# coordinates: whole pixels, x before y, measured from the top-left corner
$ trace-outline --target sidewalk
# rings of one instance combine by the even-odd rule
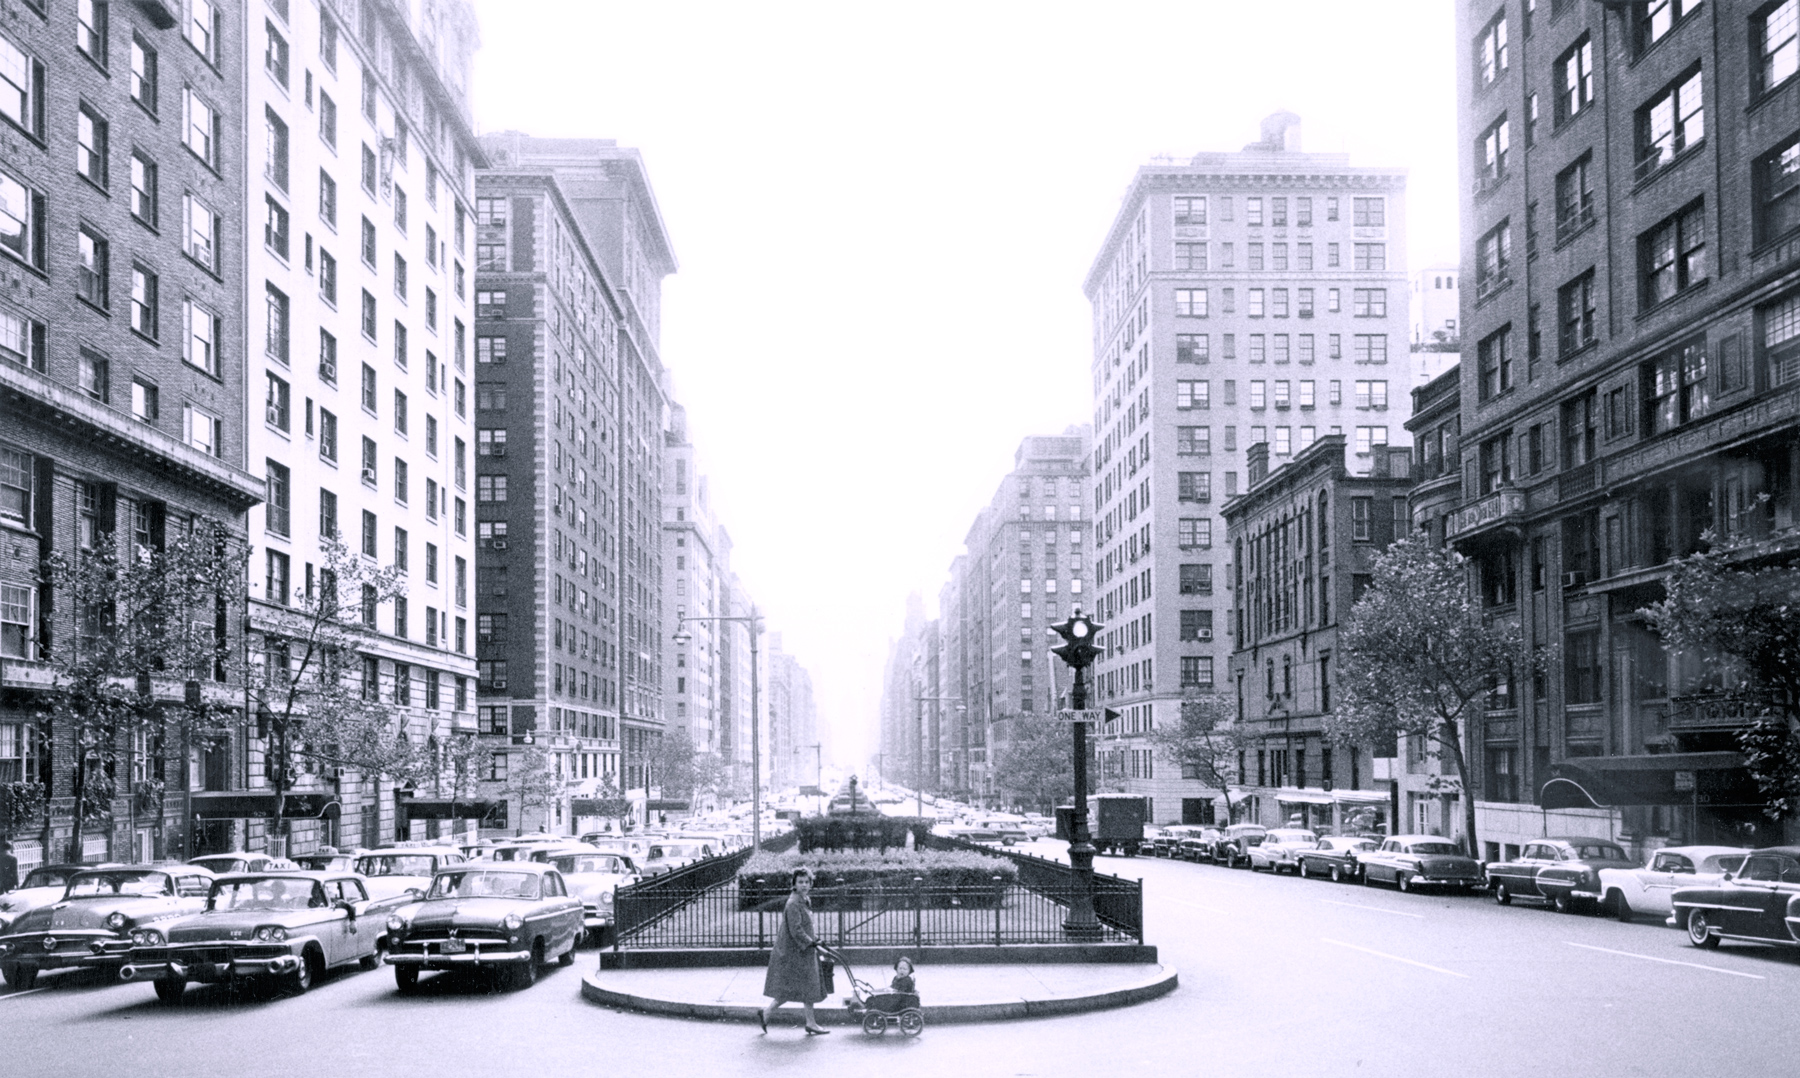
[[[1178,986],[1174,967],[1151,964],[1099,964],[1033,965],[925,965],[918,970],[919,991],[927,1023],[977,1022],[1081,1013],[1142,1002],[1169,993]],[[643,1013],[714,1020],[756,1021],[756,1011],[767,1002],[761,995],[765,972],[762,967],[714,967],[693,969],[657,969],[592,972],[585,977],[581,993],[589,1002]],[[849,978],[841,965],[834,976],[837,990],[814,1010],[820,1022],[833,1025],[857,1024],[843,1003],[851,994]],[[858,969],[858,974],[880,989],[892,975],[889,969]],[[777,1023],[799,1024],[801,1009],[792,1005],[776,1013]]]

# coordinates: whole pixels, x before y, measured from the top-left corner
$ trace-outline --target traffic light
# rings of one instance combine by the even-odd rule
[[[1072,668],[1081,669],[1089,666],[1100,653],[1100,648],[1093,642],[1104,625],[1087,618],[1077,607],[1067,620],[1049,627],[1062,638],[1063,643],[1050,650]]]

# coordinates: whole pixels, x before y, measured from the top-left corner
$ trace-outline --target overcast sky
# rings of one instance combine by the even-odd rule
[[[665,284],[662,347],[721,517],[736,544],[735,567],[788,649],[810,668],[838,761],[858,764],[874,744],[883,662],[911,591],[923,591],[929,611],[974,517],[1009,469],[1020,438],[1088,420],[1091,328],[1081,284],[1136,168],[1154,155],[1236,150],[1258,137],[1259,118],[1282,107],[1302,116],[1304,149],[1349,153],[1354,164],[1409,168],[1410,267],[1457,260],[1453,5],[1447,0],[1183,0],[1171,3],[719,3],[475,0],[483,34],[473,90],[478,131],[609,138],[641,150],[681,267]]]

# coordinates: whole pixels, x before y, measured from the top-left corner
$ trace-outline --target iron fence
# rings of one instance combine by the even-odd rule
[[[1066,905],[1075,888],[1075,876],[1071,866],[1062,862],[938,835],[928,837],[928,848],[973,852],[1009,860],[1016,866],[1020,885],[1053,901]],[[1096,872],[1093,876],[1093,896],[1096,915],[1106,929],[1120,933],[1139,942],[1143,942],[1143,883]]]
[[[703,859],[674,870],[616,890],[614,912],[617,939],[623,940],[644,931],[646,927],[673,915],[702,895],[735,878],[738,871],[755,851],[749,846],[734,852]],[[793,847],[798,839],[792,831],[764,840],[762,850],[772,853],[782,852]]]

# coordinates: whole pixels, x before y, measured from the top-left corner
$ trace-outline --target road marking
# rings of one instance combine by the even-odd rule
[[[1327,899],[1317,899],[1316,901],[1337,906],[1408,917],[1416,919],[1424,919],[1423,915],[1371,906],[1365,904],[1351,903]]]
[[[1323,942],[1410,965],[1469,980],[1469,975],[1357,945],[1329,938],[1321,937]]]
[[[45,986],[0,994],[0,1001],[17,998],[34,993],[46,991],[49,986]]]
[[[1704,970],[1751,979],[1766,980],[1765,976],[1711,966],[1594,946],[1568,941],[1564,941],[1570,946],[1600,952]]]
[[[1200,904],[1178,899],[1162,899],[1164,901],[1208,912],[1225,915],[1227,911],[1218,908]]]

